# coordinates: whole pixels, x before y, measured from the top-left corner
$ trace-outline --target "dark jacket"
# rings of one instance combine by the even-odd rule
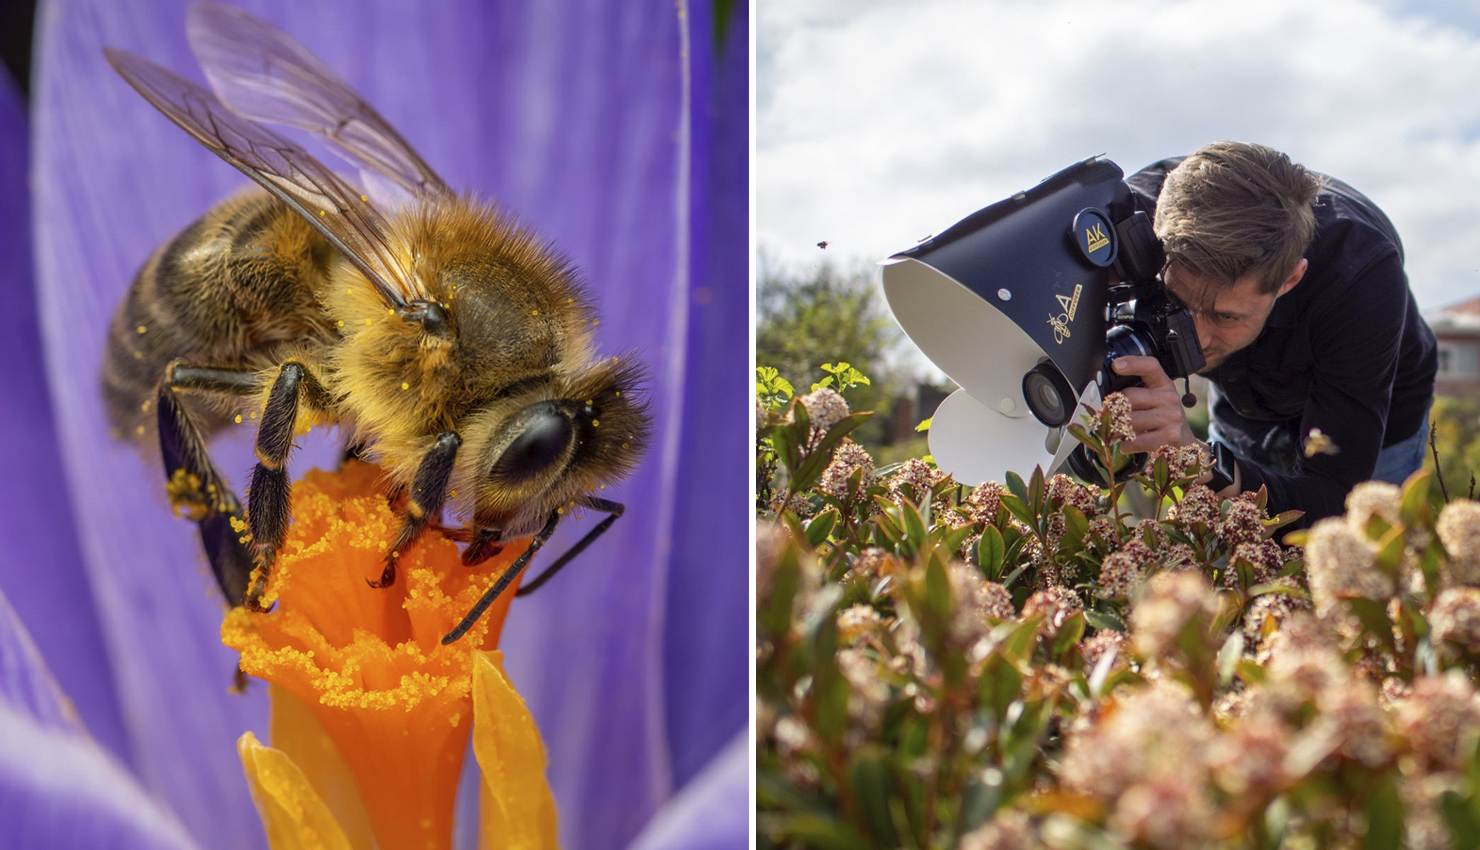
[[[1258,340],[1206,374],[1217,390],[1212,416],[1220,432],[1240,456],[1239,466],[1244,491],[1268,488],[1270,513],[1293,509],[1305,511],[1302,525],[1342,512],[1347,491],[1372,475],[1380,449],[1416,435],[1431,403],[1438,358],[1434,336],[1419,313],[1404,272],[1402,244],[1389,219],[1370,200],[1342,182],[1328,178],[1316,201],[1316,234],[1305,256],[1309,264],[1302,281],[1277,301]],[[1127,178],[1138,207],[1152,214],[1166,173],[1182,160],[1174,157],[1157,163]],[[1312,429],[1318,429],[1333,441],[1339,452],[1305,457],[1299,446]]]

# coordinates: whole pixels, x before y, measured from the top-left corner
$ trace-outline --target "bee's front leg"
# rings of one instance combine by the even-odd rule
[[[406,503],[400,531],[394,544],[386,556],[383,572],[379,580],[367,580],[371,587],[382,588],[391,586],[395,582],[397,561],[401,554],[440,513],[445,502],[457,452],[463,440],[454,432],[446,431],[439,434],[417,469]]]
[[[561,516],[558,511],[552,511],[542,529],[534,535],[527,549],[503,572],[495,583],[479,600],[473,608],[441,642],[444,646],[458,640],[469,630],[494,602],[522,572],[536,552],[543,547],[558,526]],[[478,543],[476,537],[474,543]]]
[[[290,520],[290,484],[286,462],[293,445],[300,402],[318,410],[327,410],[331,404],[328,393],[307,368],[295,361],[287,361],[282,365],[269,393],[256,436],[255,451],[258,462],[253,471],[248,499],[247,522],[262,570],[247,597],[248,607],[265,592],[266,576],[285,540]]]

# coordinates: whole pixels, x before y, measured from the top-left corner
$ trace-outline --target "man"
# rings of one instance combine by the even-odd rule
[[[1267,487],[1270,513],[1293,509],[1304,511],[1303,525],[1341,512],[1347,492],[1369,478],[1399,483],[1423,464],[1437,360],[1434,337],[1418,312],[1403,270],[1402,246],[1390,221],[1371,201],[1342,182],[1308,171],[1281,153],[1256,144],[1217,141],[1182,159],[1163,160],[1128,178],[1138,207],[1151,213],[1168,258],[1164,278],[1170,292],[1192,310],[1207,365],[1201,372],[1213,385],[1210,435],[1225,463],[1203,478],[1226,496]],[[1146,452],[1162,445],[1195,443],[1177,389],[1153,358],[1124,356],[1115,362],[1118,373],[1140,377],[1145,386],[1127,390],[1136,437],[1126,448]]]

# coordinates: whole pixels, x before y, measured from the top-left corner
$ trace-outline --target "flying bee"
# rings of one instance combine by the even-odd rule
[[[216,4],[196,4],[189,13],[189,40],[216,93],[141,58],[110,47],[106,57],[123,78],[167,117],[262,187],[222,202],[152,254],[114,315],[107,348],[103,385],[113,426],[143,442],[156,430],[172,507],[196,522],[216,580],[229,602],[260,610],[267,574],[287,535],[290,489],[287,464],[295,435],[319,424],[338,424],[351,447],[385,468],[401,524],[375,587],[394,583],[398,556],[448,507],[469,518],[463,563],[479,564],[511,540],[532,536],[531,544],[442,642],[459,639],[521,572],[574,506],[607,515],[520,593],[534,589],[609,528],[625,507],[593,493],[631,470],[650,436],[641,365],[632,356],[594,357],[594,313],[567,260],[495,208],[451,189],[374,109],[295,39],[245,12]],[[376,202],[259,120],[315,131],[363,168],[367,185],[388,180],[410,202],[393,208]],[[232,421],[254,423],[256,462],[244,511],[206,452],[206,437]]]

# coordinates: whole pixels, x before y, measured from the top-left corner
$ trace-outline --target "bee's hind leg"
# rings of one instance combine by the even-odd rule
[[[372,588],[383,588],[391,586],[395,582],[397,561],[400,555],[422,532],[433,519],[439,515],[445,502],[457,452],[463,440],[454,432],[446,431],[438,435],[433,445],[421,461],[408,494],[399,534],[391,549],[386,556],[384,569],[379,580],[366,580]]]
[[[259,388],[253,372],[197,367],[177,362],[169,365],[156,393],[156,408],[161,454],[171,504],[177,513],[197,522],[202,544],[217,582],[230,605],[250,604],[247,593],[254,562],[249,548],[243,539],[245,526],[240,503],[218,473],[207,452],[201,430],[178,397],[177,390],[199,390],[248,396]]]

